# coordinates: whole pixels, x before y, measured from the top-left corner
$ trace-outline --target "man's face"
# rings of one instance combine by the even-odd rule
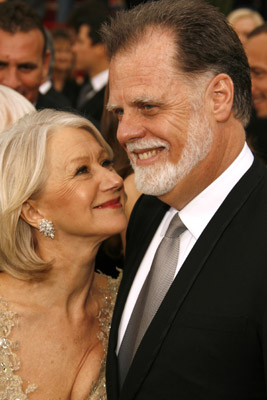
[[[249,38],[246,44],[246,51],[249,63],[251,69],[252,87],[252,94],[254,106],[258,117],[261,118],[267,118],[267,33],[263,33],[256,36]]]
[[[86,25],[82,25],[80,28],[73,46],[72,49],[75,56],[75,68],[80,71],[89,72],[92,66],[95,62],[95,47],[92,43],[92,39],[90,38],[89,33],[90,28]]]
[[[133,164],[139,184],[139,190],[149,194],[160,196],[170,192],[200,161],[204,159],[210,150],[213,136],[202,111],[200,119],[200,111],[195,111],[189,93],[189,84],[185,82],[184,75],[177,70],[173,62],[174,48],[173,40],[170,34],[153,31],[151,37],[147,36],[133,51],[118,53],[111,62],[110,69],[110,97],[108,106],[119,118],[118,139],[127,152]],[[201,120],[206,126],[199,130]]]
[[[43,56],[44,40],[42,34],[39,30],[35,29],[26,33],[20,32],[13,34],[0,30],[0,83],[15,90],[27,98],[30,102],[35,103],[37,99],[39,86],[43,83],[47,75],[49,66],[49,54],[47,53],[45,57]]]

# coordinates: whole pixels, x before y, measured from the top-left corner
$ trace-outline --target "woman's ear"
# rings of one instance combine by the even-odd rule
[[[234,87],[232,79],[226,74],[221,73],[215,76],[210,82],[207,89],[207,93],[210,100],[211,110],[213,114],[216,121],[219,122],[225,122],[230,116],[232,112],[233,101],[234,95]]]
[[[43,217],[35,206],[34,201],[30,200],[27,201],[22,204],[21,214],[21,218],[31,226],[38,229],[39,227],[39,223],[43,218]]]

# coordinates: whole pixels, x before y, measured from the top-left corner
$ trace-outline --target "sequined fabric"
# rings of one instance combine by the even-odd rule
[[[105,297],[103,307],[98,317],[99,321],[100,329],[98,337],[103,343],[104,351],[105,351],[101,366],[99,378],[97,382],[93,384],[90,394],[86,400],[107,400],[106,389],[105,371],[106,363],[106,357],[109,333],[111,325],[111,321],[114,307],[122,274],[120,272],[120,276],[116,279],[108,278],[108,293],[104,293]]]
[[[14,373],[19,370],[20,365],[20,361],[15,352],[17,348],[16,343],[13,343],[9,338],[10,333],[15,324],[16,314],[8,309],[8,303],[2,298],[0,298],[0,400],[29,400],[27,395],[35,390],[37,386],[33,384],[28,386],[24,392],[22,389],[22,379]]]
[[[16,353],[18,345],[9,339],[12,328],[16,325],[16,314],[9,309],[8,304],[4,299],[0,297],[0,400],[28,400],[32,399],[30,395],[38,386],[34,384],[29,384],[25,391],[22,390],[23,383],[21,378],[17,373],[20,367],[20,361]],[[108,277],[108,291],[103,291],[104,299],[103,307],[98,316],[99,324],[100,328],[98,338],[102,341],[104,349],[104,356],[102,361],[99,379],[93,384],[90,392],[85,400],[107,400],[106,392],[105,377],[106,356],[109,332],[113,310],[121,277],[115,279]]]

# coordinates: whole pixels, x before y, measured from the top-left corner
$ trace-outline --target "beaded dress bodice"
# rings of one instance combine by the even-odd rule
[[[10,332],[16,325],[16,321],[17,317],[15,313],[9,309],[8,302],[4,299],[0,297],[0,400],[31,400],[30,393],[34,392],[38,387],[38,382],[29,384],[25,391],[22,390],[23,382],[19,375],[20,361],[16,353],[19,344],[15,343],[9,339]],[[92,386],[87,398],[82,400],[107,400],[106,392],[105,377],[106,355],[110,325],[118,289],[121,278],[113,279],[107,276],[108,286],[107,291],[103,291],[104,299],[103,306],[98,316],[100,329],[97,337],[102,341],[104,349],[104,356],[101,365],[100,374],[98,380]]]

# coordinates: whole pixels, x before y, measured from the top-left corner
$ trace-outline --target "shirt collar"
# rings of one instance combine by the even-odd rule
[[[90,80],[93,90],[97,92],[99,91],[107,84],[109,75],[109,70],[107,69],[96,75]]]
[[[246,142],[241,152],[231,165],[214,181],[198,195],[179,212],[179,216],[187,228],[194,237],[197,240],[213,216],[219,208],[227,196],[233,188],[250,167],[252,165],[254,158]],[[169,223],[172,216],[177,210],[170,208],[170,217],[166,219],[164,229],[165,231],[165,226]]]

